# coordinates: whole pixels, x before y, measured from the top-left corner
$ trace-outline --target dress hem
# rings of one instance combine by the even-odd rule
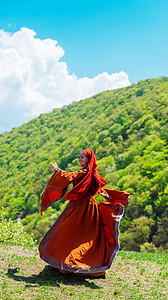
[[[70,264],[55,260],[55,259],[50,257],[43,253],[45,248],[49,242],[52,236],[57,228],[64,219],[73,206],[75,201],[70,201],[62,213],[53,225],[48,231],[45,236],[42,240],[39,246],[40,258],[56,269],[76,274],[81,274],[85,273],[86,275],[89,274],[98,274],[108,270],[111,266],[113,262],[113,261],[117,254],[119,249],[118,236],[119,238],[119,220],[120,222],[122,215],[123,217],[123,211],[120,215],[120,218],[114,218],[113,223],[114,221],[114,232],[115,242],[111,248],[109,252],[109,253],[106,265],[99,265],[85,266]],[[109,205],[113,207],[112,203]]]

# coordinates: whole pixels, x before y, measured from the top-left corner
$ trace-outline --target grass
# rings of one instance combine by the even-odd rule
[[[105,278],[93,278],[81,277],[73,275],[64,275],[49,266],[39,258],[37,247],[32,248],[0,244],[0,299],[54,299],[107,299],[168,299],[168,294],[167,290],[168,282],[168,255],[157,253],[142,253],[121,251],[115,259],[112,267],[108,272]]]

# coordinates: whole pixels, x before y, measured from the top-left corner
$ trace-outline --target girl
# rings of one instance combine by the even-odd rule
[[[40,243],[39,249],[41,258],[49,264],[64,273],[73,273],[81,275],[102,276],[110,267],[119,248],[118,238],[119,234],[119,223],[123,214],[124,208],[128,203],[129,194],[124,192],[113,190],[105,189],[106,182],[102,176],[98,173],[97,168],[96,158],[92,149],[88,148],[80,152],[79,157],[79,164],[82,168],[78,171],[74,172],[69,172],[60,170],[55,163],[50,165],[50,169],[54,171],[53,175],[50,180],[46,188],[42,197],[41,210],[42,214],[47,207],[64,196],[69,202],[67,206],[61,215],[47,233]],[[93,197],[97,194],[101,194],[109,203],[102,203],[97,204]],[[75,186],[66,194],[67,187],[71,182]]]

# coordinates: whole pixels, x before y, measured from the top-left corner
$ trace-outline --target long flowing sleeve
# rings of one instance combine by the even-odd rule
[[[42,196],[41,207],[41,213],[43,216],[43,211],[49,207],[50,205],[56,201],[60,200],[65,194],[67,190],[68,185],[72,183],[76,180],[78,180],[79,181],[83,179],[87,172],[87,170],[85,169],[81,169],[81,170],[73,172],[71,172],[59,170],[55,173],[52,176],[48,183]]]
[[[118,205],[122,205],[124,207],[128,205],[129,201],[129,193],[123,192],[125,191],[120,191],[108,189],[106,188],[102,188],[100,193],[109,203],[117,206]]]

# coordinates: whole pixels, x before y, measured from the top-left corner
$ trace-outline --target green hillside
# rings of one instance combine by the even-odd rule
[[[39,213],[40,209],[41,195],[51,175],[48,163],[56,161],[61,169],[72,171],[78,169],[78,152],[87,147],[94,149],[98,160],[99,170],[108,183],[108,187],[129,192],[131,200],[121,224],[120,244],[123,249],[132,250],[163,251],[168,248],[168,147],[168,77],[162,77],[158,79],[149,79],[125,88],[104,92],[87,99],[77,102],[59,109],[54,109],[52,113],[42,114],[37,118],[0,136],[0,172],[1,176],[0,187],[0,212],[1,218],[14,219],[21,218],[27,232],[33,232],[38,241],[58,216],[67,203],[63,199],[47,210],[43,219]],[[101,196],[96,196],[97,201],[101,200]]]

